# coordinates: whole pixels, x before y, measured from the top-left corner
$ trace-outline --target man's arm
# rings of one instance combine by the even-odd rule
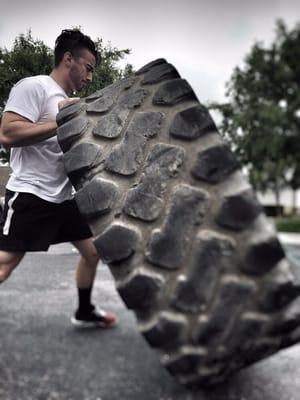
[[[31,145],[40,142],[56,135],[56,130],[57,126],[56,122],[50,122],[39,124],[34,123],[18,114],[11,112],[5,112],[2,118],[0,132],[0,143],[5,147],[19,147]]]
[[[16,113],[7,111],[3,114],[0,131],[0,143],[5,147],[21,147],[35,144],[52,137],[56,135],[56,131],[57,125],[55,121],[38,124],[32,122],[26,118]],[[78,97],[64,100],[59,103],[59,109],[78,101]]]

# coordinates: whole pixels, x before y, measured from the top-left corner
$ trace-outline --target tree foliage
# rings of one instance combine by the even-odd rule
[[[299,165],[300,141],[300,23],[289,31],[282,20],[278,20],[276,24],[276,32],[275,39],[269,47],[265,47],[262,43],[255,43],[246,57],[243,67],[236,67],[227,85],[227,95],[229,102],[222,104],[211,104],[210,108],[219,110],[224,118],[219,129],[231,143],[232,147],[242,164],[247,167],[251,182],[255,188],[260,190],[273,189],[279,196],[279,190],[282,185],[288,184],[295,189],[300,188],[300,170]]]
[[[6,48],[0,48],[0,118],[11,89],[14,84],[24,77],[50,73],[54,65],[54,53],[52,49],[45,45],[43,41],[33,38],[31,29],[25,34],[21,34],[15,38],[12,48],[10,50]],[[102,62],[97,66],[93,75],[93,83],[85,90],[75,95],[84,97],[126,76],[132,72],[132,65],[126,64],[124,68],[118,67],[118,62],[131,52],[129,49],[120,49],[113,47],[110,43],[104,44],[102,38],[95,39],[97,50],[101,56]],[[0,149],[0,158],[6,157],[6,151]]]
[[[11,88],[16,82],[25,77],[41,74],[49,74],[53,67],[53,50],[47,46],[40,39],[34,39],[30,30],[25,34],[21,34],[15,38],[11,51],[5,48],[0,48],[0,79],[1,83],[0,90],[0,108],[3,108],[8,97]],[[102,61],[96,68],[93,77],[93,82],[86,91],[77,94],[80,96],[85,96],[108,85],[132,72],[132,66],[128,63],[124,68],[118,67],[118,62],[131,52],[128,48],[120,50],[109,43],[105,45],[100,37],[95,40],[96,47],[101,57]]]
[[[0,109],[3,109],[11,89],[14,84],[21,79],[27,76],[31,76],[41,74],[49,74],[51,71],[53,63],[53,51],[38,39],[33,38],[30,29],[27,34],[20,34],[14,41],[12,49],[0,48]]]

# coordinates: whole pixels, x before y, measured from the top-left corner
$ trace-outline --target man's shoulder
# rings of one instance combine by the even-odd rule
[[[57,86],[57,85],[49,75],[34,75],[36,76],[32,76],[26,77],[18,81],[15,85],[15,86],[22,85],[36,85],[47,88],[50,86]]]
[[[27,77],[19,81],[18,83],[23,82],[29,84],[36,84],[40,86],[45,87],[51,84],[52,79],[47,75],[37,75],[33,76]]]
[[[34,76],[26,77],[17,82],[14,86],[14,90],[22,91],[22,90],[39,93],[44,96],[49,96],[59,94],[65,94],[62,88],[48,75],[36,75]]]
[[[45,89],[47,82],[47,75],[38,75],[34,76],[26,77],[18,81],[14,86],[14,88],[23,87],[21,88],[26,88],[35,87],[39,89]]]

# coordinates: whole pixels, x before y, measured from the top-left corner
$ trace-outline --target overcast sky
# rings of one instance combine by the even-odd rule
[[[126,62],[132,63],[136,69],[157,58],[165,58],[175,66],[183,77],[189,81],[201,102],[212,101],[223,101],[225,97],[225,82],[228,81],[235,65],[241,66],[244,58],[254,41],[260,41],[268,44],[273,40],[276,19],[281,18],[292,28],[300,18],[300,0],[226,0],[222,1],[212,0],[147,0],[87,0],[83,1],[53,0],[42,1],[26,0],[22,3],[18,0],[9,0],[1,5],[0,24],[0,46],[10,48],[15,37],[31,28],[33,36],[42,40],[53,49],[55,39],[63,29],[80,25],[84,33],[95,39],[101,36],[105,43],[109,41],[118,48],[131,48],[132,54],[126,58]]]

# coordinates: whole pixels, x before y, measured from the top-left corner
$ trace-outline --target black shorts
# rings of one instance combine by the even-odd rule
[[[92,237],[92,233],[87,224],[79,212],[78,208],[74,199],[58,203],[49,202],[29,193],[15,192],[6,189],[4,209],[0,221],[0,250],[11,251],[46,251],[50,245],[65,242],[72,242],[85,239]]]

